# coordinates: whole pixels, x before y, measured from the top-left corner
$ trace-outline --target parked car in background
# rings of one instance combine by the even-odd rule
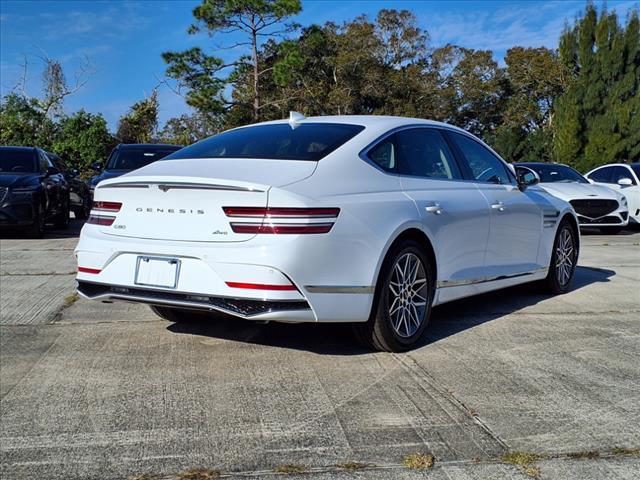
[[[594,183],[601,184],[619,191],[624,194],[628,202],[630,223],[640,224],[640,163],[633,163],[631,164],[611,164],[599,167],[586,174],[587,178]]]
[[[532,162],[515,164],[527,167],[535,171],[540,176],[540,186],[548,192],[570,203],[576,212],[581,226],[598,227],[603,233],[615,234],[622,230],[628,223],[629,215],[627,200],[623,194],[604,186],[592,184],[582,175],[574,169],[566,165],[551,163],[536,163]]]
[[[535,187],[539,177],[529,169],[507,165],[495,152],[469,133],[450,125],[425,120],[378,116],[342,116],[309,118],[293,113],[290,120],[253,125],[220,133],[122,177],[105,180],[96,187],[94,207],[76,246],[78,292],[87,299],[145,302],[160,316],[173,321],[188,319],[194,310],[223,312],[241,318],[260,321],[353,323],[357,338],[369,347],[389,351],[405,351],[420,342],[429,322],[431,307],[460,298],[539,279],[555,294],[568,292],[577,265],[580,237],[576,215],[568,203]]]
[[[54,222],[57,228],[66,228],[69,223],[69,186],[64,176],[53,164],[45,152],[41,148],[27,147],[1,146],[0,151],[0,226],[4,227],[21,228],[28,236],[37,238],[43,235],[46,222]]]
[[[69,186],[69,194],[70,210],[74,212],[75,219],[87,219],[91,209],[91,200],[89,187],[86,182],[81,180],[78,176],[78,170],[69,167],[65,161],[61,157],[54,153],[50,152],[45,152],[53,164],[60,172],[63,175]]]
[[[112,151],[105,165],[100,162],[95,162],[92,166],[95,171],[100,172],[89,180],[89,187],[92,194],[96,186],[100,181],[121,176],[127,173],[145,166],[158,160],[184,147],[181,146],[166,144],[118,144]]]

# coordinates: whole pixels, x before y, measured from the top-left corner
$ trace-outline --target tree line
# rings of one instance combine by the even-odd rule
[[[187,33],[207,32],[214,43],[229,52],[243,46],[249,52],[231,60],[216,57],[217,48],[195,47],[185,51],[162,53],[167,68],[164,84],[183,97],[193,112],[171,119],[158,130],[158,90],[131,106],[118,122],[116,132],[110,134],[103,116],[82,111],[66,116],[59,105],[72,92],[58,63],[50,59],[45,70],[43,99],[14,92],[4,97],[0,105],[0,143],[8,144],[40,145],[75,161],[80,168],[87,168],[93,161],[103,160],[115,143],[160,142],[186,145],[225,129],[256,122],[286,117],[291,109],[311,115],[379,114],[427,118],[455,124],[484,139],[509,161],[559,161],[583,170],[612,161],[631,161],[640,159],[640,23],[637,10],[632,10],[625,20],[588,2],[584,13],[562,31],[558,49],[514,46],[507,51],[502,65],[495,60],[493,52],[450,45],[432,47],[428,32],[419,27],[416,15],[407,10],[382,9],[373,20],[364,16],[339,24],[332,22],[302,28],[289,20],[302,9],[300,0],[205,0],[193,10],[194,21]]]

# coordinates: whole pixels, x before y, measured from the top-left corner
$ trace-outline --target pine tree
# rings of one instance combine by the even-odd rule
[[[604,11],[599,14],[593,5],[589,3],[585,15],[571,28],[566,28],[560,40],[560,57],[570,78],[568,87],[557,103],[554,149],[557,160],[571,164],[582,170],[590,169],[598,165],[616,161],[630,161],[640,159],[640,95],[638,91],[640,86],[640,33],[637,10],[631,13],[625,26],[621,27],[616,13]]]

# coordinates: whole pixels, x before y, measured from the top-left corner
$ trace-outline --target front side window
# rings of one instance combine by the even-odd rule
[[[605,167],[597,170],[592,173],[587,177],[596,182],[605,183],[610,183],[611,176],[613,168],[611,167]]]
[[[506,184],[512,184],[512,179],[508,174],[506,165],[485,147],[478,142],[465,135],[460,134],[450,131],[450,135],[460,150],[470,169],[473,177],[476,181],[485,183]]]
[[[365,128],[361,125],[322,123],[304,123],[298,124],[294,129],[289,123],[284,123],[250,126],[224,132],[206,139],[184,148],[170,156],[166,159],[231,158],[318,161],[351,139]]]
[[[397,135],[398,150],[401,157],[400,168],[400,174],[440,179],[461,179],[461,174],[453,156],[442,134],[437,129],[419,128],[399,131]]]
[[[619,166],[613,167],[613,170],[611,179],[611,183],[616,184],[622,179],[626,178],[631,180],[634,184],[636,183],[630,171],[625,167]]]

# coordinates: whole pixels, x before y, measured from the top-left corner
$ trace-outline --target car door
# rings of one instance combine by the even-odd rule
[[[462,167],[489,203],[491,223],[485,258],[485,270],[488,278],[516,276],[530,272],[542,267],[538,260],[538,250],[543,227],[543,210],[535,200],[538,195],[534,192],[520,190],[514,175],[506,164],[490,150],[470,136],[449,130],[448,135],[457,149],[463,163]]]
[[[437,260],[438,286],[443,287],[473,282],[484,276],[484,253],[489,232],[489,207],[484,198],[472,183],[463,180],[460,168],[442,133],[437,128],[420,128],[401,129],[386,141],[386,145],[381,145],[378,152],[395,149],[396,155],[393,162],[386,162],[400,177],[403,190],[415,203],[424,230],[432,241]],[[388,153],[385,158],[392,157]]]

